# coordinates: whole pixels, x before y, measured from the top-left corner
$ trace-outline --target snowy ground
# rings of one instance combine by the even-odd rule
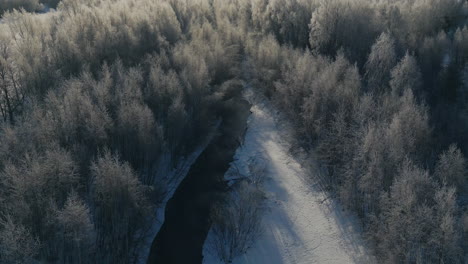
[[[318,170],[313,168],[303,168],[300,164],[314,164],[311,160],[305,160],[298,157],[305,156],[298,152],[294,156],[290,154],[291,145],[288,141],[291,137],[291,129],[287,122],[263,99],[256,97],[251,89],[247,89],[246,97],[252,105],[252,113],[248,121],[248,128],[243,146],[237,150],[234,161],[231,167],[246,175],[248,160],[252,158],[264,161],[267,169],[267,177],[263,187],[267,197],[267,209],[263,217],[263,233],[247,253],[235,259],[233,263],[240,264],[257,264],[296,263],[300,264],[313,263],[374,263],[375,261],[367,251],[360,233],[356,218],[344,211],[332,198],[328,199],[326,193],[320,189]],[[206,241],[204,248],[204,264],[211,264],[220,263],[218,259],[211,254],[209,243]]]

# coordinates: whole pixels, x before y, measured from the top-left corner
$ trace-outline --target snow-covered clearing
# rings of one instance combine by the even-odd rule
[[[315,164],[310,159],[306,160],[300,152],[290,155],[291,143],[287,140],[292,138],[291,127],[286,120],[277,113],[267,100],[260,98],[251,89],[247,88],[245,94],[252,106],[244,143],[236,152],[234,161],[231,165],[231,169],[239,170],[242,174],[247,175],[247,166],[249,159],[264,160],[267,171],[267,178],[263,185],[267,198],[267,209],[263,217],[263,233],[249,250],[243,255],[235,259],[233,263],[242,264],[310,263],[374,263],[375,261],[366,248],[355,217],[345,211],[320,188],[318,170],[313,168],[305,168],[300,164]],[[218,259],[212,255],[209,244],[210,232],[204,246],[204,264],[220,263]]]

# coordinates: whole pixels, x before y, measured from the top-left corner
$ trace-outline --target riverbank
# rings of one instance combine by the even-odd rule
[[[275,107],[265,98],[256,94],[252,88],[247,88],[244,95],[252,105],[251,114],[248,120],[248,127],[242,147],[237,150],[231,169],[240,171],[241,175],[249,175],[248,163],[252,159],[263,162],[266,173],[262,188],[265,192],[267,209],[262,219],[263,232],[246,253],[234,259],[233,264],[259,264],[263,263],[274,264],[329,263],[377,263],[361,235],[362,231],[359,226],[357,217],[342,208],[337,201],[321,188],[319,167],[313,158],[291,142],[293,129],[288,120],[276,111]],[[213,251],[208,238],[204,248],[204,264],[218,264],[222,263]],[[237,179],[227,177],[226,180],[234,181]],[[225,175],[239,175],[229,173]]]

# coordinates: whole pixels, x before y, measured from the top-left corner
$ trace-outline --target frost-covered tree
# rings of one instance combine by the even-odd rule
[[[430,200],[432,195],[431,191],[435,188],[434,184],[429,177],[428,172],[421,169],[405,161],[389,192],[384,194],[381,201],[381,207],[383,211],[380,218],[375,220],[380,222],[375,222],[376,228],[375,235],[378,240],[378,253],[384,255],[389,262],[407,262],[418,259],[425,260],[425,243],[429,242],[425,229],[433,227],[432,219],[427,216],[431,209],[423,202]]]
[[[156,122],[152,112],[148,107],[137,102],[126,103],[121,106],[118,111],[117,121],[118,125],[117,132],[118,142],[119,148],[124,158],[132,163],[135,168],[139,168],[145,171],[151,171],[150,169],[154,166],[153,164],[157,158],[156,153],[158,153],[158,149],[162,143],[162,133],[161,129]]]
[[[25,264],[34,263],[34,258],[38,253],[40,244],[23,225],[14,221],[9,215],[5,219],[0,221],[0,260],[2,263],[21,264]]]
[[[128,163],[122,163],[119,158],[107,152],[91,164],[91,171],[93,178],[93,183],[94,219],[97,233],[96,242],[98,251],[97,253],[100,260],[107,263],[127,263],[133,258],[132,251],[136,246],[137,231],[147,222],[150,211],[147,194],[148,188],[141,184],[134,172]]]
[[[260,233],[262,228],[261,223],[263,196],[262,192],[254,186],[242,182],[237,188],[228,195],[224,204],[219,205],[212,213],[212,230],[213,234],[212,239],[209,243],[211,248],[221,261],[227,263],[231,263],[234,258],[244,253],[254,243],[255,239]]]
[[[428,154],[427,148],[430,141],[431,129],[429,125],[429,118],[427,110],[424,106],[418,105],[411,91],[409,89],[400,99],[398,111],[393,116],[386,131],[390,146],[388,150],[391,159],[397,164],[401,163],[406,156],[410,157],[414,160],[423,161],[426,154]]]
[[[282,76],[280,81],[274,83],[275,91],[275,99],[283,109],[294,115],[296,113],[301,111],[301,106],[305,96],[307,96],[309,92],[311,84],[320,72],[320,67],[318,66],[323,64],[323,58],[315,58],[308,52],[304,53],[291,53],[289,58],[291,59],[291,65],[287,65],[282,72]]]
[[[434,174],[439,180],[450,186],[453,186],[462,189],[464,188],[467,179],[466,168],[466,162],[464,157],[460,150],[453,143],[450,147],[439,156],[439,159],[436,165]]]
[[[276,0],[274,1],[269,1],[266,10],[269,20],[266,24],[270,26],[272,31],[281,43],[286,43],[301,47],[306,47],[308,43],[309,32],[308,31],[308,25],[311,19],[311,8],[307,5],[311,5],[311,2],[296,0]]]
[[[460,242],[462,231],[459,224],[458,207],[456,203],[456,193],[455,188],[451,187],[443,186],[436,190],[434,199],[435,203],[434,208],[435,214],[434,214],[436,226],[433,230],[436,231],[431,235],[432,241],[429,242],[434,243],[435,252],[433,252],[433,259],[445,262],[458,262],[462,253],[460,246]]]
[[[351,111],[357,99],[361,86],[360,76],[357,67],[350,64],[348,60],[341,54],[336,59],[334,62],[324,63],[323,67],[311,84],[306,96],[303,101],[302,110],[301,114],[304,132],[310,137],[320,136],[322,132],[330,121],[333,115],[340,110]]]
[[[65,263],[83,263],[90,259],[91,250],[94,242],[94,227],[91,218],[91,214],[89,209],[85,203],[79,198],[76,192],[72,192],[68,198],[62,210],[59,210],[56,215],[57,227],[56,233],[58,242],[62,242],[57,246],[60,248],[59,253],[60,262]]]
[[[19,77],[18,74],[13,57],[10,37],[3,33],[0,33],[0,104],[0,111],[4,120],[10,122],[10,124],[14,124],[16,115],[21,109],[24,100],[25,92]]]
[[[364,64],[364,57],[369,51],[370,46],[379,33],[379,26],[374,23],[376,14],[365,1],[350,1],[335,0],[331,1],[320,1],[318,7],[313,11],[311,20],[309,26],[310,30],[309,37],[309,42],[312,50],[322,54],[334,56],[342,48],[347,56],[360,65]],[[356,41],[356,36],[359,36],[359,41]]]
[[[2,192],[2,200],[6,203],[0,210],[2,214],[8,213],[20,227],[23,226],[41,245],[40,249],[37,253],[39,259],[54,258],[58,255],[57,246],[60,242],[56,240],[54,235],[56,228],[54,217],[57,208],[63,207],[66,202],[68,194],[75,188],[80,188],[80,183],[76,169],[76,165],[71,157],[70,153],[60,149],[52,149],[45,152],[42,156],[37,154],[27,155],[23,157],[24,161],[19,164],[10,163],[6,165],[1,174],[2,180],[1,186],[7,189]]]
[[[422,82],[422,76],[418,66],[415,58],[407,53],[406,54],[395,67],[391,70],[391,74],[390,85],[393,96],[402,96],[405,90],[411,90],[415,93],[419,92]]]
[[[412,261],[429,263],[448,262],[458,263],[460,257],[459,238],[456,211],[456,204],[455,189],[437,185],[429,176],[428,172],[417,167],[405,161],[389,192],[384,194],[381,199],[382,213],[373,224],[375,238],[378,242],[378,253],[385,257],[389,262],[412,262]]]
[[[369,87],[369,91],[380,93],[384,92],[388,86],[388,82],[390,81],[390,72],[392,68],[396,65],[397,61],[397,56],[395,50],[395,43],[393,38],[387,33],[382,33],[376,41],[372,47],[365,66],[365,77],[367,81]]]

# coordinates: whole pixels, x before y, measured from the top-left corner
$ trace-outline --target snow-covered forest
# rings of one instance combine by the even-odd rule
[[[465,155],[468,151],[468,2],[459,0],[14,0],[0,0],[0,263],[147,263],[219,263],[468,263],[468,180]],[[249,121],[245,121],[245,100],[251,105]],[[183,239],[185,229],[197,239]],[[180,229],[169,244],[172,230]],[[201,258],[191,259],[188,249]]]

